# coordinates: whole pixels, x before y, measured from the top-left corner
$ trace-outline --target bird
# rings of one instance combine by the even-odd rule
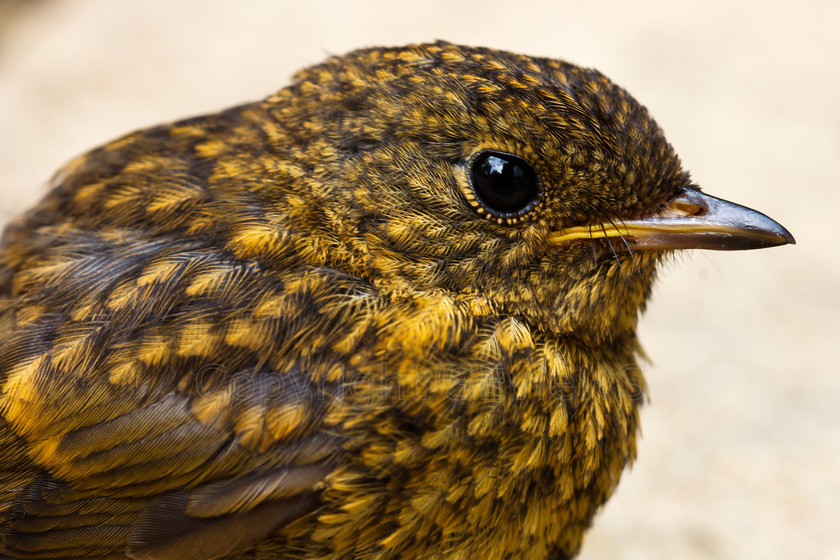
[[[795,243],[791,233],[764,214],[705,193],[695,184],[646,108],[599,72],[563,61],[442,42],[360,49],[301,70],[288,86],[257,102],[134,132],[77,157],[55,175],[43,200],[5,228],[0,254],[0,558],[177,560],[242,559],[570,559],[579,553],[587,529],[635,457],[640,412],[646,392],[636,328],[660,266],[684,249],[745,250]]]

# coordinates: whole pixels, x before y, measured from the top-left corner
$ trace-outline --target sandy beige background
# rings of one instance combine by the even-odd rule
[[[784,223],[797,236],[798,246],[746,253],[695,253],[665,272],[640,330],[653,361],[647,372],[652,402],[644,411],[640,459],[597,520],[581,555],[582,559],[840,558],[840,372],[836,353],[840,331],[840,260],[836,241],[840,195],[840,2],[808,0],[789,2],[707,0],[692,2],[625,2],[405,1],[401,2],[101,0],[0,1],[0,222],[18,213],[42,195],[46,178],[70,157],[133,129],[258,98],[282,87],[295,69],[356,47],[444,39],[566,59],[600,69],[649,106],[701,186],[711,193],[755,207]]]

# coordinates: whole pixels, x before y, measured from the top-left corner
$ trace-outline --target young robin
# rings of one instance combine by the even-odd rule
[[[758,212],[702,193],[691,181],[661,131],[643,107],[597,71],[559,61],[441,43],[356,51],[301,71],[290,86],[262,101],[130,134],[72,161],[54,178],[50,194],[4,232],[0,265],[0,558],[105,559],[475,559],[570,558],[576,554],[595,511],[608,498],[635,452],[639,407],[644,395],[636,328],[660,262],[676,249],[749,249],[795,242],[785,228]]]

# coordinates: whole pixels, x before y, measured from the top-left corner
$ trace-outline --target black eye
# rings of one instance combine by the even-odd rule
[[[494,151],[483,151],[473,158],[470,168],[470,182],[473,191],[480,204],[494,216],[507,218],[517,216],[532,208],[541,196],[536,171],[525,160],[510,154]]]

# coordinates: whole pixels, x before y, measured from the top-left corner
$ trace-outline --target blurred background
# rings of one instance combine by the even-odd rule
[[[0,0],[0,224],[21,212],[45,193],[45,182],[67,159],[134,129],[258,99],[284,86],[296,69],[358,47],[440,39],[559,58],[599,69],[649,107],[698,183],[709,193],[759,209],[783,223],[797,237],[798,245],[753,252],[691,254],[664,270],[640,332],[652,362],[645,370],[650,389],[638,459],[596,521],[583,548],[581,559],[840,558],[840,371],[835,354],[840,338],[840,254],[833,236],[840,199],[840,2],[811,0],[773,2],[717,0],[678,2],[451,1],[346,1]]]

